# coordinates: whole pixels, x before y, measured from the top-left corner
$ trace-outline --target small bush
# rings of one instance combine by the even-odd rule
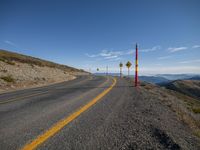
[[[9,61],[6,62],[10,65],[15,65],[15,62]]]
[[[195,113],[200,113],[200,108],[192,108],[192,111]]]
[[[0,61],[5,62],[5,59],[4,58],[0,58]]]
[[[1,79],[7,82],[15,82],[14,78],[10,75],[6,76],[2,76]]]
[[[3,69],[4,70],[0,70],[0,71],[4,73],[9,72],[7,70]]]
[[[200,130],[198,130],[193,133],[196,135],[199,139],[200,137]]]
[[[0,62],[1,61],[11,65],[15,65],[15,62],[9,60],[3,59],[5,58],[0,58]]]

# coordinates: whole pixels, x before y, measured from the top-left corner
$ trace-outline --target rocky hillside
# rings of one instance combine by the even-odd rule
[[[188,96],[195,98],[200,99],[200,80],[178,80],[174,81],[164,85],[167,88],[172,90],[177,91]]]
[[[83,70],[76,69],[68,66],[58,64],[48,61],[32,57],[3,50],[0,50],[0,92],[8,91],[13,89],[17,89],[45,85],[58,82],[66,81],[74,79],[78,75],[87,75],[88,73],[83,71]]]

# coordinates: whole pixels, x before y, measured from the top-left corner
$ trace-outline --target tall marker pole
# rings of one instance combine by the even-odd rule
[[[135,62],[135,87],[139,86],[138,85],[138,47],[136,42],[136,49]]]

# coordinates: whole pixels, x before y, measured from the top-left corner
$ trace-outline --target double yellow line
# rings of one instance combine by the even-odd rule
[[[113,87],[114,87],[116,83],[116,79],[114,78],[113,77],[113,82],[111,86],[98,95],[88,103],[73,113],[69,116],[58,122],[49,129],[42,134],[40,135],[35,139],[31,142],[25,145],[22,149],[23,150],[31,150],[36,149],[36,148],[47,140],[58,132],[65,126],[82,114],[84,112],[94,105],[96,103],[109,92],[110,92]]]

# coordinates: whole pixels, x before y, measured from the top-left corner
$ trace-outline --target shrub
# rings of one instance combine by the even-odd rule
[[[200,113],[200,108],[192,108],[192,111],[195,113]]]
[[[1,76],[1,79],[7,82],[15,82],[14,78],[10,75],[6,76]]]
[[[198,130],[194,132],[195,135],[200,138],[200,130]]]
[[[15,62],[9,61],[6,62],[10,65],[15,65]]]
[[[4,58],[0,58],[0,61],[5,62],[5,59]]]
[[[15,65],[15,63],[13,61],[7,60],[4,58],[0,58],[0,62],[1,61],[11,65]]]
[[[5,69],[1,70],[0,71],[4,73],[9,72]]]

